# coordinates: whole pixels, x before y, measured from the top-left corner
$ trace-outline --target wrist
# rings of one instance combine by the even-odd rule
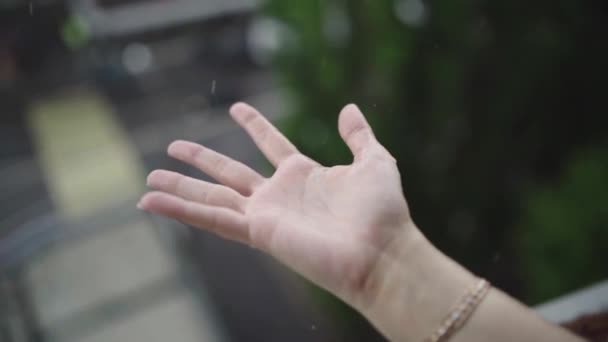
[[[437,250],[413,224],[402,231],[405,232],[393,241],[382,254],[370,276],[363,292],[355,307],[391,340],[421,340],[436,327],[453,304],[461,297],[463,292],[474,284],[476,279],[472,274]]]
[[[386,287],[395,282],[398,278],[407,277],[405,273],[412,269],[408,264],[417,264],[416,258],[431,252],[429,250],[433,248],[429,242],[412,222],[403,225],[398,231],[400,231],[395,237],[384,249],[381,253],[369,274],[363,287],[355,300],[355,308],[362,312],[370,311],[376,306],[381,305],[387,291]]]

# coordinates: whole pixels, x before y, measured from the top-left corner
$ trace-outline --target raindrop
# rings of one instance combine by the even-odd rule
[[[31,2],[29,2],[29,14],[32,15],[33,15],[33,9],[34,11],[33,7],[33,3]]]
[[[311,325],[311,330],[316,330],[317,329],[316,325],[312,324],[314,325]]]
[[[213,80],[211,84],[211,94],[214,95],[215,95],[216,89],[216,80]]]

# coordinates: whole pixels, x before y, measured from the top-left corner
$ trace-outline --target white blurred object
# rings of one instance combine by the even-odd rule
[[[286,44],[287,44],[293,35],[289,28],[284,24],[278,20],[270,17],[261,17],[253,20],[247,33],[247,44],[249,52],[254,61],[261,65],[266,65],[270,63],[278,51]]]
[[[149,70],[152,65],[153,61],[153,57],[152,52],[149,47],[143,44],[139,43],[131,43],[126,46],[123,51],[122,56],[122,63],[129,73],[137,75]]]
[[[427,8],[424,3],[420,0],[396,0],[394,9],[396,14],[399,20],[405,24],[410,26],[417,27],[421,26],[425,23],[427,16]]]
[[[536,311],[544,318],[549,321],[556,323],[560,323],[569,321],[575,319],[581,315],[598,313],[604,310],[608,310],[608,279],[604,281],[588,287],[563,296],[543,304],[536,307]]]

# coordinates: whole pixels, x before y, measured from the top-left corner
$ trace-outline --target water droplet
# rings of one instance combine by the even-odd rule
[[[33,3],[31,2],[29,2],[29,14],[32,15],[33,15]]]
[[[215,95],[216,87],[216,80],[213,80],[211,86],[211,94],[214,95]]]
[[[316,330],[317,329],[316,325],[312,324],[314,325],[311,325],[311,330]]]

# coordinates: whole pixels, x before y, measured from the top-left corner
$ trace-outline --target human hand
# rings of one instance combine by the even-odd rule
[[[224,185],[209,183],[169,171],[155,170],[148,177],[148,185],[159,190],[145,194],[138,204],[139,208],[173,218],[197,227],[210,230],[226,238],[242,242],[265,251],[304,276],[338,296],[357,309],[391,341],[419,341],[434,332],[462,293],[476,282],[476,277],[433,247],[411,221],[407,205],[402,193],[399,173],[394,159],[377,141],[359,109],[353,105],[346,106],[339,116],[339,133],[354,154],[354,163],[326,168],[299,153],[293,145],[255,109],[245,104],[237,104],[231,108],[232,117],[250,134],[256,144],[277,169],[273,176],[266,179],[248,167],[223,155],[191,142],[177,141],[168,146],[168,154],[200,169]],[[548,341],[581,341],[561,329],[546,323],[533,312],[498,290],[493,289],[464,328],[454,337],[454,341],[506,341],[519,340]]]
[[[249,134],[259,148],[276,168],[276,172],[268,180],[248,167],[223,155],[191,142],[177,141],[168,146],[168,154],[205,172],[223,185],[209,183],[169,171],[155,170],[148,177],[148,186],[159,190],[145,194],[137,206],[145,210],[173,218],[197,227],[210,230],[226,238],[242,242],[263,250],[306,277],[352,304],[364,302],[379,262],[395,244],[401,245],[416,229],[411,222],[407,205],[402,192],[399,173],[394,159],[378,142],[360,110],[354,105],[347,105],[339,116],[339,132],[354,155],[353,164],[325,167],[303,155],[270,123],[255,109],[239,102],[230,109],[231,115]]]

